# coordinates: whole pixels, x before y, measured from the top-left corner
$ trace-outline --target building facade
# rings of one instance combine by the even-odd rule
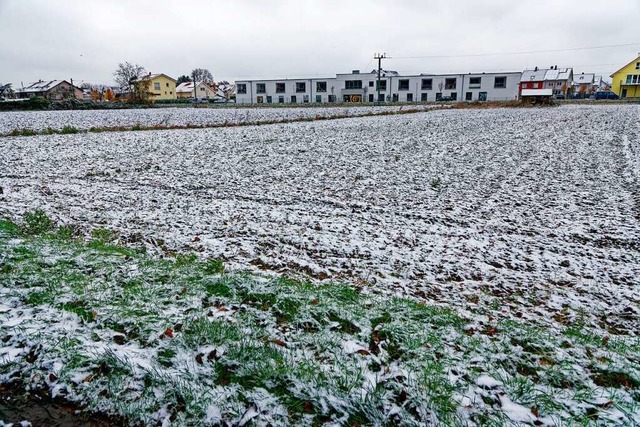
[[[382,71],[379,83],[377,70],[365,74],[355,70],[350,73],[338,74],[334,77],[305,79],[246,80],[236,81],[236,103],[242,104],[299,103],[321,103],[344,102],[348,103],[381,102],[428,102],[445,100],[458,101],[503,101],[517,99],[521,72],[456,74],[444,75],[427,74],[403,76],[393,71]]]
[[[164,74],[150,74],[146,75],[139,79],[140,82],[144,82],[147,85],[146,89],[148,92],[152,101],[159,100],[167,100],[176,99],[176,80]]]
[[[216,97],[216,93],[212,87],[203,82],[197,84],[196,94],[194,94],[194,82],[184,82],[177,86],[176,89],[177,98],[181,99],[186,98],[193,98],[195,97],[203,99],[213,99]]]
[[[521,96],[544,97],[568,97],[572,94],[573,78],[573,68],[562,68],[560,69],[556,66],[549,69],[542,69],[536,68],[532,70],[526,70],[522,73],[519,86]]]
[[[621,98],[640,98],[640,54],[638,57],[611,75],[612,79],[612,91],[617,94]]]

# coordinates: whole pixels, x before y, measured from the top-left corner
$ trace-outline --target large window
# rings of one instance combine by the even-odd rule
[[[236,88],[237,90],[237,94],[246,94],[247,92],[246,84],[237,84]]]
[[[501,77],[495,77],[494,88],[506,88],[507,86],[507,77],[503,76],[499,76]]]
[[[421,96],[421,101],[423,102],[427,102],[428,100],[428,93],[422,93]]]
[[[446,78],[445,81],[445,89],[451,90],[455,90],[456,88],[457,83],[457,79],[455,78]]]
[[[323,93],[327,91],[327,82],[316,82],[316,92],[320,93],[321,92]]]
[[[302,93],[306,92],[306,83],[304,82],[296,82],[296,93]]]
[[[256,86],[256,93],[258,94],[262,94],[266,93],[266,84],[264,83],[257,83]]]
[[[345,82],[345,89],[362,89],[362,80],[348,80],[346,81]]]
[[[421,90],[432,90],[433,79],[422,79],[421,84]]]
[[[398,90],[409,90],[409,79],[402,79],[398,81]]]
[[[154,85],[154,90],[160,90],[160,84],[159,82],[155,82]]]
[[[471,101],[472,99],[472,92],[466,92],[465,99],[467,101]]]
[[[376,90],[378,90],[378,82],[379,84],[379,90],[384,91],[388,90],[387,89],[387,81],[385,80],[379,80],[381,81],[376,81]]]
[[[276,85],[276,93],[285,93],[286,89],[285,87],[285,83],[283,82],[277,82]]]
[[[297,103],[297,97],[294,95],[290,97],[291,101],[291,103]]]
[[[481,86],[481,77],[471,77],[469,80],[469,88],[473,89],[476,88],[480,88]]]

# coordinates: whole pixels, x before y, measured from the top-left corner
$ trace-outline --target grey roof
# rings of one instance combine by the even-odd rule
[[[562,69],[546,69],[530,70],[526,70],[522,73],[521,82],[538,81],[547,81],[562,80],[566,80],[570,79],[573,71],[571,68],[564,68]]]
[[[55,87],[61,83],[66,81],[64,80],[50,80],[48,81],[40,81],[33,83],[26,87],[19,90],[21,92],[45,92]]]
[[[594,74],[578,74],[580,75],[575,75],[573,80],[575,84],[593,84],[596,79]]]

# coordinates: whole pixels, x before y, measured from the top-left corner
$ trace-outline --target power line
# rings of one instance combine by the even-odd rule
[[[439,55],[417,56],[394,56],[393,59],[425,59],[448,58],[476,57],[491,56],[498,56],[521,55],[546,53],[561,52],[586,50],[590,50],[611,48],[635,46],[639,46],[640,42],[631,43],[612,45],[608,45],[559,49],[541,50],[531,51],[507,52],[485,53],[452,55]]]

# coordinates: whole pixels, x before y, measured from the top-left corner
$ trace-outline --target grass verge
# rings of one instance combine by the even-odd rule
[[[640,412],[639,367],[640,343],[633,337],[606,338],[572,325],[561,331],[537,328],[515,321],[464,319],[454,310],[402,298],[391,298],[365,293],[345,284],[319,285],[303,280],[226,271],[220,260],[203,260],[189,253],[161,259],[114,243],[114,234],[98,228],[87,241],[66,228],[58,228],[41,212],[30,212],[20,224],[0,220],[0,383],[46,391],[52,396],[86,404],[86,411],[104,412],[146,425],[170,421],[183,425],[247,424],[296,425],[506,425],[510,423],[588,425],[595,423],[615,425],[637,423]]]

